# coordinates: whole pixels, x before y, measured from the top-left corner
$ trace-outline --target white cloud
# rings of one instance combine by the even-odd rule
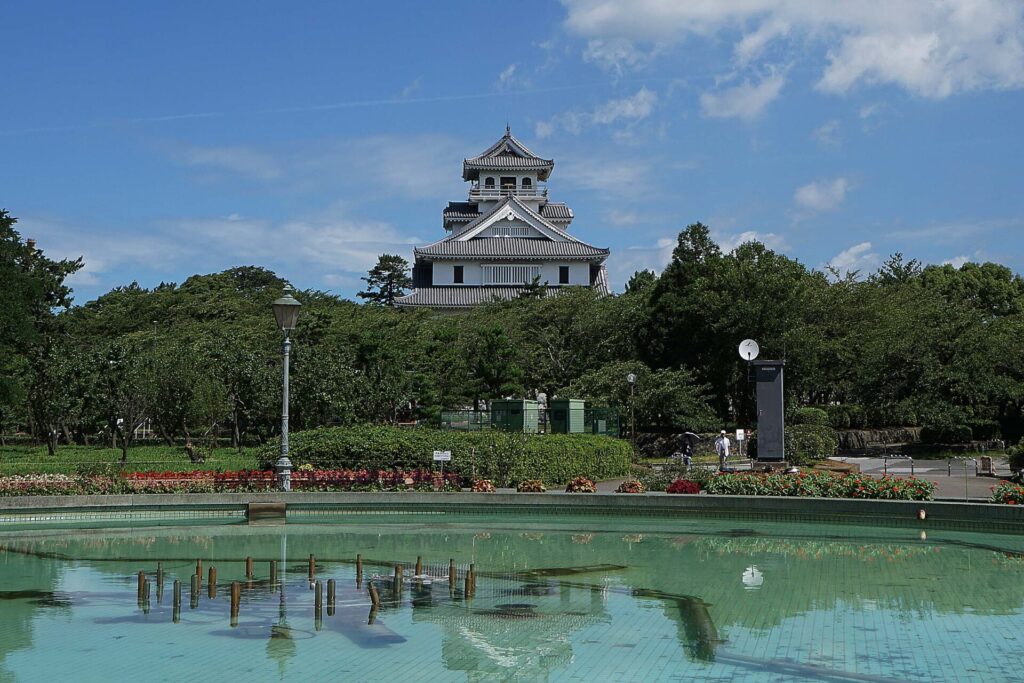
[[[629,226],[637,224],[639,221],[638,215],[633,211],[625,211],[617,209],[613,209],[606,214],[607,221],[616,226]]]
[[[971,257],[964,255],[960,255],[947,260],[942,262],[945,265],[951,265],[955,268],[959,269],[965,264],[971,261]]]
[[[748,80],[739,85],[714,92],[706,92],[700,95],[701,112],[707,117],[722,118],[738,118],[746,121],[750,121],[760,116],[768,105],[778,97],[785,82],[785,76],[780,72],[774,71],[756,84]]]
[[[650,175],[653,167],[647,162],[641,159],[594,157],[577,155],[563,163],[559,183],[569,187],[593,191],[605,197],[642,197],[651,191]]]
[[[515,63],[510,64],[499,74],[497,86],[498,90],[506,90],[516,85],[519,78],[517,75],[518,65]]]
[[[348,215],[342,206],[338,205],[316,214],[280,221],[246,218],[236,213],[223,218],[183,218],[158,221],[141,233],[136,227],[84,229],[64,222],[39,220],[27,217],[18,222],[26,234],[36,238],[41,248],[54,258],[83,258],[85,267],[70,279],[80,303],[118,285],[137,280],[145,286],[152,286],[160,281],[186,277],[194,273],[216,271],[240,265],[257,264],[293,278],[300,286],[319,287],[357,278],[374,265],[380,253],[410,254],[413,245],[423,242],[419,237],[402,233],[389,223],[376,220],[364,220]]]
[[[824,123],[812,131],[811,136],[818,144],[824,147],[838,147],[841,142],[839,133],[840,123],[837,119],[832,119]]]
[[[852,246],[840,252],[829,261],[827,266],[836,271],[841,277],[853,272],[864,273],[875,269],[880,261],[878,254],[871,251],[873,245],[869,242],[863,242]]]
[[[829,211],[838,208],[842,203],[850,187],[850,183],[844,176],[830,180],[820,180],[809,183],[796,189],[794,193],[794,201],[804,209],[816,212]]]
[[[562,0],[568,10],[567,29],[588,40],[585,58],[620,69],[637,68],[650,58],[651,51],[695,37],[709,41],[735,39],[734,56],[740,66],[762,59],[770,43],[786,41],[800,54],[817,54],[802,48],[805,44],[825,47],[818,87],[825,92],[844,93],[859,85],[892,84],[923,97],[940,98],[967,91],[1024,87],[1024,4],[1016,0],[950,0],[826,2],[819,0],[738,0],[734,2],[659,0],[619,2],[612,0]]]
[[[185,145],[175,149],[174,156],[187,166],[217,169],[245,177],[262,181],[271,181],[279,179],[282,175],[282,171],[277,161],[270,154],[250,147],[240,146],[216,146],[206,147]]]
[[[596,107],[590,112],[569,111],[559,114],[547,121],[538,122],[535,127],[537,137],[542,138],[550,136],[559,128],[574,135],[582,132],[587,128],[598,125],[610,125],[622,121],[636,123],[649,117],[658,101],[657,93],[642,86],[634,95],[624,98],[610,100]]]
[[[783,251],[790,248],[784,237],[775,233],[762,233],[755,231],[746,231],[734,234],[728,234],[714,233],[713,237],[724,253],[731,252],[741,245],[748,242],[760,242],[773,251]]]
[[[635,272],[643,270],[650,270],[659,274],[671,260],[673,251],[677,243],[677,238],[669,237],[661,237],[652,245],[642,245],[632,246],[616,251],[615,255],[608,262],[610,280],[616,289],[621,289]]]
[[[621,76],[628,71],[634,71],[648,64],[661,51],[658,46],[645,50],[638,49],[631,41],[620,39],[614,39],[608,40],[596,39],[588,42],[582,54],[584,61],[595,64],[604,70]]]

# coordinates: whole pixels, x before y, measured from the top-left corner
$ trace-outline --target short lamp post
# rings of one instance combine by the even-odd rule
[[[301,304],[292,295],[293,290],[290,286],[286,286],[282,297],[273,302],[273,309],[277,324],[280,330],[284,332],[283,353],[283,382],[281,428],[281,444],[280,457],[275,466],[279,490],[290,491],[291,487],[291,476],[292,464],[288,456],[289,382],[290,349],[291,347],[290,334],[296,327],[299,311]]]

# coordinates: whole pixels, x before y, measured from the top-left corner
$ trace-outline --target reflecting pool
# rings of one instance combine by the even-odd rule
[[[648,518],[442,515],[432,514],[329,515],[311,523],[23,529],[0,531],[0,681],[301,680],[507,680],[998,681],[1021,680],[1024,637],[1024,539],[1013,535],[745,521]],[[315,555],[314,579],[321,582],[322,607],[317,609],[308,556]],[[238,581],[241,595],[237,618],[231,616],[231,583]],[[475,591],[467,597],[465,576],[470,564],[476,569]],[[370,582],[380,597],[380,607],[371,611]],[[394,565],[403,565],[403,581],[396,591]],[[202,561],[202,583],[193,585],[197,559]],[[450,559],[456,560],[457,581],[448,582]],[[180,581],[181,603],[175,607],[174,580]],[[253,575],[246,576],[246,557],[253,557]],[[329,597],[325,583],[332,578],[337,590]],[[139,571],[145,572],[145,590],[139,593]],[[209,585],[209,567],[216,568],[216,584]]]

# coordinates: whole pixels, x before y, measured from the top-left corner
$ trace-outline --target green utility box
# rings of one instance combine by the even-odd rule
[[[537,433],[539,429],[539,404],[536,400],[514,399],[491,400],[490,411],[490,420],[492,428],[508,431],[531,433]]]
[[[583,433],[585,429],[585,401],[580,399],[554,399],[549,402],[550,426],[551,433]]]

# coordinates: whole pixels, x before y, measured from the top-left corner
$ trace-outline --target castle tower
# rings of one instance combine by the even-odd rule
[[[463,162],[463,179],[470,183],[467,202],[450,202],[443,212],[443,227],[450,234],[435,243],[415,249],[413,273],[414,291],[396,300],[397,306],[448,309],[465,308],[498,299],[517,299],[526,286],[536,282],[550,295],[567,286],[586,286],[608,293],[607,275],[604,263],[610,251],[592,246],[567,233],[574,214],[565,204],[549,201],[546,183],[554,167],[553,160],[540,158],[523,145],[506,129],[504,136],[482,153]]]

